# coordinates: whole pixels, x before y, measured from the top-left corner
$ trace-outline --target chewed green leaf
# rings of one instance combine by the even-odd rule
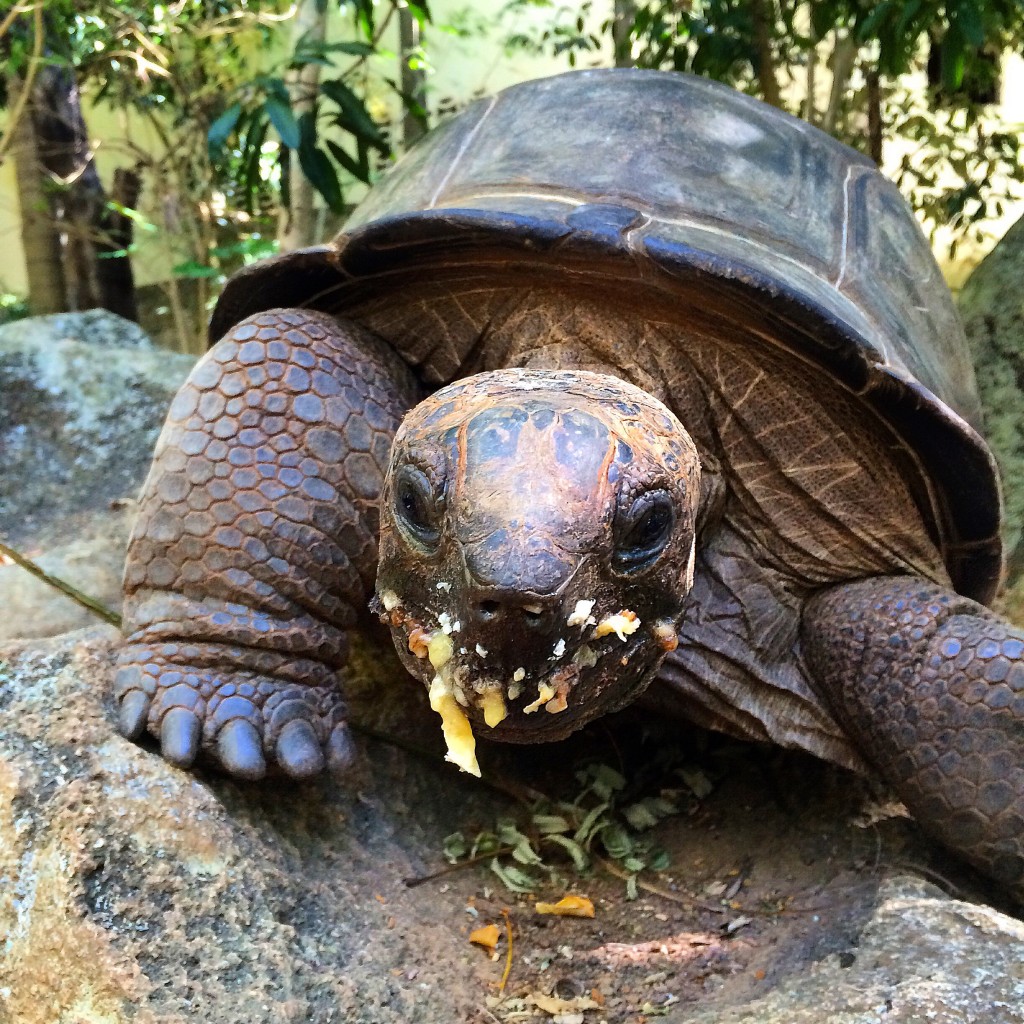
[[[512,865],[503,865],[499,858],[493,858],[489,863],[489,867],[498,877],[509,891],[521,893],[531,893],[537,888],[537,880],[529,874]]]
[[[574,841],[586,847],[591,841],[596,833],[607,824],[603,817],[609,808],[609,804],[604,802],[591,809],[587,814],[573,836]]]
[[[532,822],[540,834],[545,835],[549,835],[559,833],[565,833],[571,831],[571,823],[564,817],[559,815],[541,814],[535,814],[532,818]]]
[[[710,795],[714,788],[712,783],[704,772],[698,768],[690,767],[683,767],[677,772],[697,799],[701,800]]]
[[[546,837],[546,841],[559,845],[569,854],[577,871],[582,873],[590,869],[590,859],[586,851],[577,843],[562,834],[551,834]]]
[[[460,830],[446,837],[443,842],[443,853],[446,859],[451,863],[455,863],[460,859],[466,856],[468,852],[468,846],[465,837]]]
[[[648,856],[647,868],[656,872],[666,871],[670,866],[671,860],[667,852],[661,848],[657,848],[651,850]]]
[[[602,831],[600,836],[602,844],[607,852],[612,858],[621,860],[630,855],[634,848],[634,842],[624,827],[616,823],[610,823]]]
[[[518,862],[524,865],[531,866],[539,865],[543,862],[541,856],[536,852],[528,839],[524,837],[521,841],[517,843],[512,852],[512,857]]]
[[[479,832],[475,839],[469,853],[470,857],[475,857],[479,855],[491,853],[499,849],[503,845],[495,833],[488,831]]]

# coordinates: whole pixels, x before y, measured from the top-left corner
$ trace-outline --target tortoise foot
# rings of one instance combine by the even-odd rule
[[[1024,903],[1024,631],[972,601],[914,577],[881,577],[834,587],[810,600],[804,621],[804,651],[825,696],[866,757],[897,792],[925,830],[991,876]]]
[[[235,666],[217,668],[217,645],[167,643],[158,646],[130,645],[121,652],[114,691],[119,704],[118,726],[122,734],[133,740],[146,732],[159,740],[162,757],[170,763],[185,769],[198,761],[208,761],[235,778],[256,781],[270,773],[304,780],[326,771],[340,773],[353,761],[354,747],[346,724],[344,699],[334,685],[308,685],[237,667],[238,651],[229,649],[220,653]]]

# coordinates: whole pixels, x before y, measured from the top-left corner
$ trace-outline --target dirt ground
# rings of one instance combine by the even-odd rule
[[[511,818],[527,833],[538,796],[573,801],[582,787],[575,773],[587,765],[606,764],[628,780],[620,804],[665,794],[680,808],[644,835],[668,854],[669,868],[640,874],[637,898],[629,900],[622,866],[603,853],[598,842],[592,871],[581,877],[557,850],[544,856],[557,876],[531,894],[510,893],[488,866],[489,860],[452,868],[438,850],[424,850],[425,869],[408,892],[428,896],[438,914],[470,947],[472,972],[459,981],[476,986],[481,1008],[467,1019],[474,1023],[528,1019],[543,1010],[565,1024],[603,1020],[613,1024],[637,1024],[656,1019],[686,1020],[692,1011],[739,1005],[787,983],[785,978],[834,953],[851,966],[856,961],[858,934],[876,905],[881,879],[895,871],[921,875],[955,896],[999,904],[999,897],[980,877],[927,840],[882,789],[809,756],[734,740],[678,722],[655,722],[639,708],[600,721],[564,743],[525,747],[481,743],[482,783],[459,775],[448,764],[446,786],[491,791],[482,816],[466,807],[456,826],[467,838],[494,827],[495,817]],[[433,718],[415,693],[409,702],[421,708],[387,731],[427,754],[433,772],[443,753]],[[595,906],[593,919],[537,914],[536,901],[554,901],[568,892],[587,896]],[[499,939],[492,953],[469,943],[469,934],[485,925],[496,925]],[[404,973],[413,979],[424,966],[417,958]]]

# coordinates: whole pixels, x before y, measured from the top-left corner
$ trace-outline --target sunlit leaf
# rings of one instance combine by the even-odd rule
[[[207,142],[211,155],[217,154],[225,144],[238,122],[242,109],[240,103],[235,103],[222,113],[210,126],[207,133]]]
[[[300,148],[300,129],[289,104],[273,96],[268,96],[264,103],[264,108],[268,116],[283,144],[290,149],[296,150]]]

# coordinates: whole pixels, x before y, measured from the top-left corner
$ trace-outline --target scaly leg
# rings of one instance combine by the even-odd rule
[[[417,399],[410,372],[391,349],[356,325],[306,310],[271,310],[241,321],[200,360],[173,402],[157,446],[129,549],[125,572],[124,640],[115,681],[122,733],[134,739],[146,730],[160,739],[163,757],[179,766],[191,765],[201,751],[234,776],[257,780],[272,762],[296,779],[343,767],[352,758],[344,705],[335,676],[347,656],[346,632],[371,594],[377,560],[378,502],[393,436],[404,413]]]
[[[896,791],[925,831],[1002,883],[1019,898],[1024,898],[1024,632],[975,602],[915,577],[876,577],[833,587],[810,599],[804,614],[803,649],[815,681],[858,747]]]

